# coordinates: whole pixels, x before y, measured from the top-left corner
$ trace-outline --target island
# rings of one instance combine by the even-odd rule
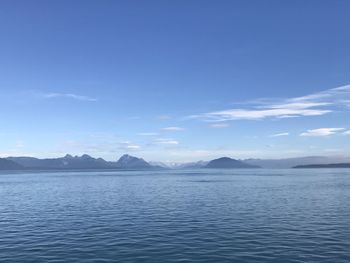
[[[317,164],[303,165],[299,165],[292,167],[297,169],[310,168],[350,168],[350,163],[337,163],[333,164]]]

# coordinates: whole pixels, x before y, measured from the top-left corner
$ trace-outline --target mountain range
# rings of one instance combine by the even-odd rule
[[[74,156],[67,154],[66,156],[59,158],[42,159],[31,157],[9,157],[5,159],[4,158],[0,159],[0,169],[4,170],[6,169],[10,170],[27,169],[35,170],[40,169],[107,169],[151,169],[156,167],[152,166],[142,159],[138,158],[128,155],[123,155],[118,161],[114,162],[110,162],[105,160],[101,158],[94,158],[86,154],[79,156]]]
[[[73,156],[68,154],[63,157],[57,158],[50,158],[42,159],[31,157],[14,157],[0,158],[0,170],[62,170],[77,169],[81,170],[88,169],[113,169],[136,170],[148,170],[171,169],[188,169],[211,168],[221,169],[222,168],[230,169],[235,168],[266,168],[270,169],[275,168],[281,169],[288,168],[312,168],[304,166],[317,166],[317,168],[330,167],[338,167],[340,162],[342,167],[350,166],[350,158],[342,157],[329,157],[315,156],[294,158],[276,159],[250,159],[240,160],[224,157],[209,161],[203,161],[184,163],[174,163],[148,162],[143,159],[126,154],[122,156],[116,161],[107,161],[101,158],[94,158],[86,154],[79,156]]]

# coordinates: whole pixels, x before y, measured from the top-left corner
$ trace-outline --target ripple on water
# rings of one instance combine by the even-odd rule
[[[205,171],[183,172],[104,172],[74,173],[0,174],[0,253],[2,262],[275,262],[350,262],[350,170],[344,170],[340,173],[329,170],[320,174],[290,170],[270,171],[226,171],[218,173]]]

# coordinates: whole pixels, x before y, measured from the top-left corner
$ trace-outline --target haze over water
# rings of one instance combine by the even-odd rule
[[[350,169],[325,170],[215,170],[203,169],[180,171],[121,171],[14,173],[0,172],[0,254],[2,262],[228,262],[350,262]]]

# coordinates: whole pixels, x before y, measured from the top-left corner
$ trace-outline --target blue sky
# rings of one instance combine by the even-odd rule
[[[88,154],[114,161],[124,152],[156,161],[183,161],[206,160],[224,155],[236,158],[276,158],[311,155],[350,155],[350,59],[350,17],[348,13],[350,2],[345,0],[327,1],[223,1],[188,0],[170,1],[32,1],[2,0],[0,4],[0,156],[27,155],[41,157],[54,157],[66,154]]]

